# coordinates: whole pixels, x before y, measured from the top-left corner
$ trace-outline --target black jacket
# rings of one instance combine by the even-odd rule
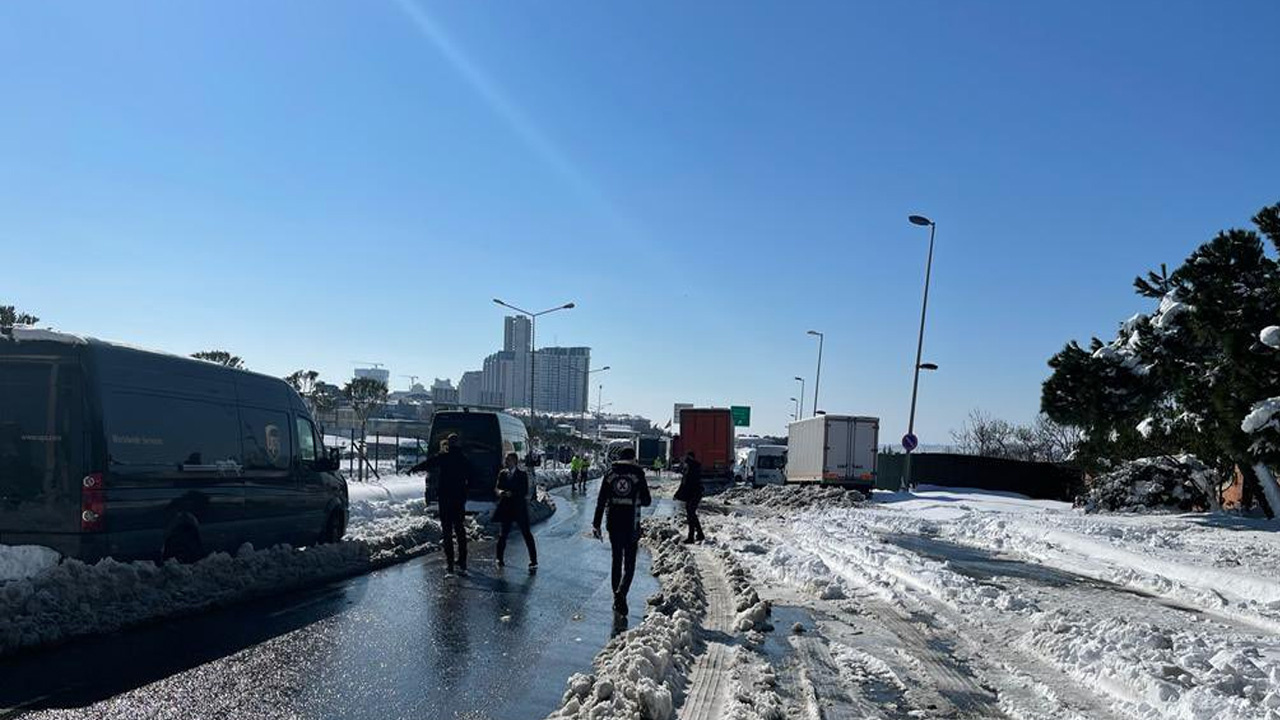
[[[507,490],[510,494],[507,498],[499,495],[493,517],[494,521],[501,522],[505,520],[516,520],[522,515],[528,515],[529,485],[529,477],[525,470],[517,468],[514,472],[503,469],[499,474],[496,486],[496,491]]]
[[[411,471],[425,471],[430,472],[436,488],[436,497],[441,507],[456,508],[465,507],[469,486],[473,473],[471,465],[461,450],[452,449],[446,452],[436,454],[415,466]]]
[[[703,497],[703,490],[701,465],[698,461],[685,459],[684,468],[681,481],[674,496],[675,499],[687,502],[697,502]]]
[[[640,508],[651,504],[652,500],[643,469],[633,463],[615,461],[603,479],[598,497],[593,523],[594,528],[600,528],[607,508],[607,527],[610,532],[639,528]]]

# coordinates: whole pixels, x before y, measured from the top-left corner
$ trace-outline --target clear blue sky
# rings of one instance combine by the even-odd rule
[[[1196,245],[1280,198],[1280,3],[1273,2],[454,2],[217,1],[0,4],[0,242],[5,259],[0,299],[36,311],[56,327],[183,353],[218,347],[241,354],[253,369],[279,374],[312,366],[334,381],[349,377],[352,360],[382,361],[393,373],[456,378],[501,344],[501,314],[491,297],[538,309],[574,299],[580,307],[540,322],[540,343],[589,344],[605,375],[605,401],[665,421],[672,401],[753,405],[757,432],[782,430],[799,373],[813,380],[816,349],[809,327],[827,332],[820,404],[829,411],[880,415],[886,441],[905,431],[927,232],[905,222],[916,211],[938,221],[938,245],[925,357],[943,368],[922,380],[919,431],[925,442],[944,442],[974,406],[1022,422],[1036,413],[1047,358],[1069,339],[1105,334],[1144,305],[1128,288],[1134,274],[1184,257]]]

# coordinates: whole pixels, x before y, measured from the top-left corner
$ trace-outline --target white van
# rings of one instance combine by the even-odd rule
[[[747,480],[755,487],[766,485],[782,485],[786,480],[784,472],[787,458],[787,446],[781,445],[759,445],[754,449],[749,457],[749,464],[747,472]]]

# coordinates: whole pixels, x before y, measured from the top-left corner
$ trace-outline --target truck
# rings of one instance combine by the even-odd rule
[[[684,454],[692,450],[697,460],[701,463],[703,480],[732,480],[735,461],[734,430],[730,408],[683,408],[680,414],[680,455],[676,458],[682,462]]]
[[[667,440],[662,437],[639,437],[637,445],[637,463],[646,468],[652,468],[655,460],[662,458],[665,463],[667,452]]]
[[[756,487],[773,484],[782,485],[786,479],[784,474],[788,455],[788,447],[783,445],[761,444],[752,449],[746,463],[745,481]]]
[[[869,492],[874,487],[877,473],[879,419],[874,417],[842,415],[818,415],[810,418],[790,423],[788,427],[788,448],[786,462],[786,480],[790,483],[812,483],[852,487]]]

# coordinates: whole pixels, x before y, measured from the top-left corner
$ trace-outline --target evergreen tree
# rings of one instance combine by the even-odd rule
[[[212,350],[208,351],[203,351],[192,354],[191,357],[223,365],[231,368],[244,369],[245,366],[241,358],[223,350]]]

